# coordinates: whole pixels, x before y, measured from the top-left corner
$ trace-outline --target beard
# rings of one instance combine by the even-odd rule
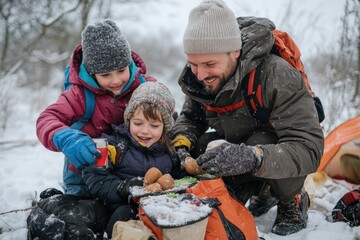
[[[223,75],[220,77],[219,78],[219,85],[215,88],[210,88],[205,85],[204,86],[207,93],[212,96],[216,96],[225,85],[228,81],[229,79]]]
[[[215,77],[219,79],[219,85],[214,88],[210,88],[203,84],[207,93],[212,96],[216,96],[226,84],[229,80],[235,73],[238,66],[237,61],[237,59],[233,60],[229,58],[229,62],[227,67],[223,74],[222,74],[219,76],[210,76],[205,79],[211,79]]]

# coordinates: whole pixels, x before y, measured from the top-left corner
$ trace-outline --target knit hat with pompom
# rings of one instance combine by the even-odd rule
[[[170,131],[174,123],[173,117],[172,115],[174,111],[175,105],[175,101],[169,89],[163,84],[159,82],[146,82],[137,87],[133,93],[131,98],[127,106],[125,111],[124,116],[125,125],[129,127],[130,123],[130,119],[139,105],[143,103],[147,103],[153,106],[159,110],[162,116],[164,123],[165,128],[168,133]]]

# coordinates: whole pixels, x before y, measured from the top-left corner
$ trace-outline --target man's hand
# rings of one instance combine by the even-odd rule
[[[216,175],[217,176],[231,176],[238,175],[250,172],[257,172],[261,164],[262,158],[262,150],[258,147],[247,146],[243,143],[239,144],[232,144],[227,142],[213,148],[212,148],[201,155],[197,158],[197,162],[207,173]]]
[[[95,158],[101,158],[101,153],[97,149],[93,141],[90,136],[85,133],[81,131],[69,128],[67,128],[57,131],[53,137],[53,142],[56,148],[62,151],[69,160],[77,169],[82,170],[86,166],[92,165],[96,162]]]
[[[214,140],[208,143],[207,147],[205,151],[207,151],[218,146],[222,145],[224,143],[230,143],[223,139],[216,139],[218,140]]]

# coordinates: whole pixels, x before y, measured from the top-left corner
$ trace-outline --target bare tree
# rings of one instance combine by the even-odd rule
[[[112,7],[112,0],[65,0],[61,1],[43,0],[0,0],[0,80],[2,85],[12,83],[12,89],[21,88],[28,88],[36,91],[38,93],[29,95],[29,101],[33,101],[44,105],[47,89],[57,87],[61,92],[63,75],[62,73],[69,60],[70,55],[73,50],[80,42],[81,32],[88,23],[89,19],[106,18],[111,17],[111,13],[114,11]],[[0,91],[0,104],[2,115],[0,119],[0,126],[5,128],[7,120],[10,116],[12,112],[12,108],[11,101],[8,101],[11,96],[11,88],[10,91]],[[133,1],[115,0],[117,3],[126,4]],[[34,107],[38,109],[43,106]]]
[[[43,0],[39,1],[31,0],[12,0],[8,1],[4,0],[0,0],[0,47],[0,80],[2,84],[2,90],[0,93],[0,103],[2,115],[0,125],[4,129],[8,120],[12,113],[12,99],[15,88],[23,86],[39,86],[38,82],[48,82],[50,71],[50,66],[55,65],[62,61],[66,60],[69,55],[65,56],[57,46],[50,41],[46,41],[43,39],[59,39],[63,35],[64,31],[58,32],[55,29],[61,24],[66,23],[65,16],[76,11],[81,4],[81,0],[76,2],[68,1],[57,1]],[[46,79],[39,77],[37,75],[46,77]],[[39,68],[35,66],[45,65]],[[35,79],[41,81],[33,81]],[[70,27],[70,20],[68,24]],[[40,69],[38,73],[35,72]]]
[[[325,108],[326,112],[325,127],[325,132],[331,131],[334,127],[350,118],[360,114],[360,91],[359,87],[360,83],[360,78],[359,74],[360,70],[360,24],[359,20],[360,2],[357,0],[347,0],[344,9],[344,14],[342,18],[342,27],[339,41],[338,52],[335,47],[330,53],[323,53],[319,54],[311,60],[312,71],[316,79],[321,83],[323,94],[323,99],[326,104]],[[353,50],[356,49],[357,53]]]

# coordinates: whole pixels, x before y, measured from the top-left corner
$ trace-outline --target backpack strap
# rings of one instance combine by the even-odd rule
[[[241,100],[240,102],[234,103],[234,104],[222,107],[214,107],[204,104],[206,110],[207,110],[218,113],[224,113],[236,110],[236,109],[240,108],[245,104],[245,100]]]
[[[64,90],[68,90],[70,88],[71,84],[69,79],[70,73],[70,64],[67,64],[67,65],[64,72],[64,77],[65,75],[64,82]]]
[[[355,203],[356,202],[360,201],[360,188],[351,191],[345,194],[338,202],[334,208],[332,212],[332,216],[334,220],[347,222],[348,221],[344,215],[344,212],[347,207]]]
[[[241,108],[245,103],[250,113],[250,114],[267,126],[271,128],[271,126],[269,123],[269,117],[263,107],[262,92],[262,88],[260,84],[260,74],[255,68],[247,75],[244,78],[241,85],[241,89],[244,99],[231,105],[229,105],[222,107],[214,107],[204,104],[206,110],[218,113],[224,113],[236,110],[236,109]]]
[[[142,84],[146,82],[146,80],[143,74],[139,74],[140,85],[141,84]]]
[[[93,114],[95,107],[95,96],[94,92],[93,92],[87,88],[82,88],[84,89],[85,99],[85,112],[84,114],[79,121],[73,123],[70,127],[70,128],[74,129],[81,130],[88,121],[89,121]]]
[[[74,122],[70,127],[70,128],[74,129],[81,130],[84,126],[90,119],[92,117],[95,107],[95,94],[87,88],[84,87],[85,103],[85,112],[84,114],[79,121]],[[64,90],[68,90],[70,88],[71,84],[69,79],[70,71],[70,66],[68,63],[64,72],[65,77],[64,82]]]
[[[245,102],[251,115],[266,125],[269,125],[269,117],[265,110],[263,106],[262,93],[262,87],[260,84],[260,71],[257,71],[257,68],[255,68],[246,76],[242,82],[241,87]]]

